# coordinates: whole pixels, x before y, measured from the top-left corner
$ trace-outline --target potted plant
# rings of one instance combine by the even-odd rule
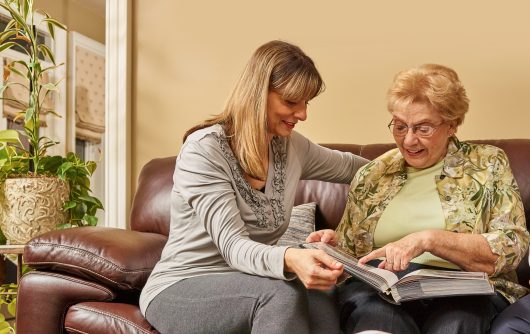
[[[43,100],[50,94],[56,94],[61,79],[51,83],[44,80],[45,74],[64,64],[56,64],[53,51],[36,37],[39,26],[45,26],[52,40],[56,29],[67,29],[64,25],[52,18],[45,12],[33,8],[33,0],[3,0],[0,6],[8,12],[11,18],[5,29],[0,35],[0,52],[15,47],[26,53],[27,59],[13,61],[6,66],[7,76],[18,76],[25,83],[15,82],[8,82],[0,86],[0,99],[8,99],[3,93],[13,85],[23,86],[27,91],[29,98],[28,105],[23,105],[14,120],[24,125],[22,130],[0,130],[0,199],[3,215],[1,222],[2,230],[10,243],[24,243],[35,236],[56,228],[90,225],[97,225],[96,211],[104,208],[99,200],[90,194],[90,178],[96,167],[96,163],[92,161],[83,161],[73,153],[69,153],[64,156],[47,156],[47,149],[58,143],[52,139],[44,136],[40,133]],[[17,218],[11,209],[19,210],[24,216]],[[46,66],[39,56],[48,59],[52,65]],[[47,110],[47,114],[60,117],[56,112]],[[42,19],[38,19],[37,13],[42,14]],[[30,226],[30,222],[36,223]]]

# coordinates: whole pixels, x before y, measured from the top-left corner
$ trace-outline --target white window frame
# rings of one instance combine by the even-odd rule
[[[106,88],[105,163],[105,226],[126,229],[128,225],[131,195],[130,150],[131,78],[131,18],[132,0],[106,0]]]

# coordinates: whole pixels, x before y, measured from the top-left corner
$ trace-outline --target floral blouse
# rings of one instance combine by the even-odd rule
[[[436,178],[436,185],[445,218],[447,231],[480,234],[485,237],[493,253],[498,255],[494,273],[490,278],[497,290],[512,303],[528,293],[528,289],[518,284],[515,270],[525,254],[528,247],[530,237],[527,230],[523,207],[517,184],[510,169],[508,159],[504,151],[494,146],[473,144],[459,141],[456,137],[452,137],[444,161],[442,174]],[[397,148],[385,153],[360,169],[351,184],[344,214],[337,230],[339,237],[339,245],[354,256],[360,257],[372,252],[376,225],[386,207],[403,186],[407,178],[404,159]]]

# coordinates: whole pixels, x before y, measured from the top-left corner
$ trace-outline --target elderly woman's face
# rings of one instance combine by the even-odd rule
[[[427,168],[433,166],[444,158],[446,154],[449,138],[454,134],[456,129],[444,121],[438,112],[434,110],[428,105],[417,103],[413,103],[405,107],[392,112],[394,125],[395,129],[405,129],[406,133],[399,134],[394,130],[394,138],[397,145],[404,158],[409,166],[417,168]],[[417,127],[422,125],[434,127],[434,132],[428,136],[425,136],[425,128]]]

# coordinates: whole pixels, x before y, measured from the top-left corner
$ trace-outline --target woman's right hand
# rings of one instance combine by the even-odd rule
[[[288,248],[284,254],[285,271],[295,273],[307,289],[326,290],[331,289],[337,282],[338,277],[343,273],[343,265],[321,250],[311,249]]]
[[[311,233],[306,239],[306,242],[310,243],[311,242],[323,242],[329,244],[333,246],[337,246],[338,240],[338,236],[336,232],[334,230],[330,229],[322,229],[324,230],[319,230]]]

